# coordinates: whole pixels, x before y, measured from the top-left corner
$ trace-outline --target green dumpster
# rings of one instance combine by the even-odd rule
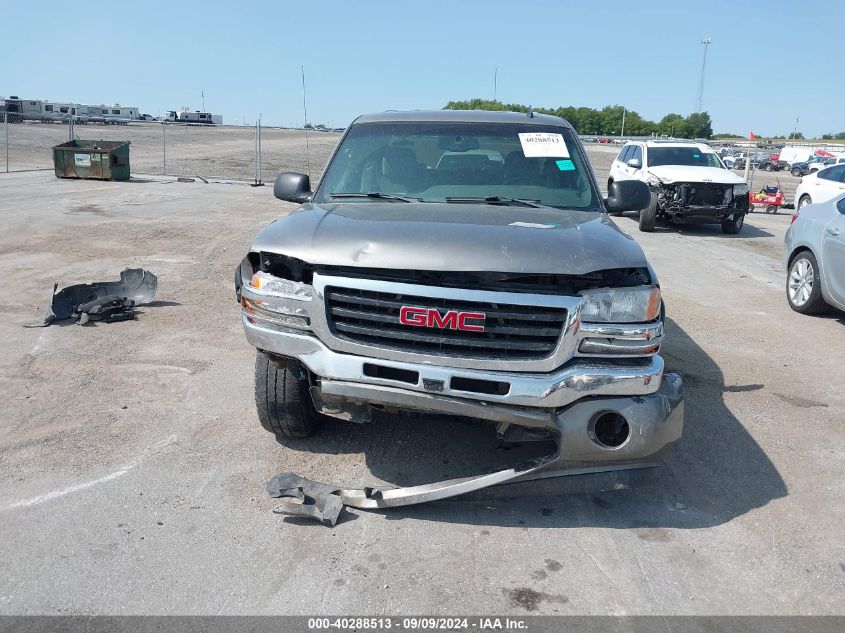
[[[114,180],[130,180],[129,141],[112,141],[74,140],[52,147],[55,173],[57,178],[72,178]]]

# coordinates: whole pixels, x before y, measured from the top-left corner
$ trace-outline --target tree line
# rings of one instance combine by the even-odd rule
[[[605,106],[601,111],[593,108],[568,106],[555,108],[532,108],[534,112],[558,116],[566,119],[571,123],[579,135],[621,135],[623,112],[625,117],[624,131],[627,136],[649,136],[654,134],[684,138],[710,138],[713,134],[711,118],[707,112],[694,113],[685,117],[679,114],[669,113],[657,122],[647,120],[634,111],[627,110],[621,105]],[[449,101],[443,109],[462,110],[482,110],[528,112],[528,106],[491,100],[475,98],[463,101]]]

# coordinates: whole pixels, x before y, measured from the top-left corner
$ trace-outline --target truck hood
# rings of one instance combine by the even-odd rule
[[[655,176],[662,181],[667,181],[672,183],[685,182],[710,182],[720,184],[745,184],[744,179],[729,170],[713,167],[665,165],[648,168],[649,173]]]
[[[602,213],[481,204],[379,202],[307,204],[263,229],[254,242],[251,250],[286,255],[312,264],[391,269],[474,272],[481,271],[538,274],[567,274],[578,275],[605,269],[647,266],[646,259],[639,245]]]

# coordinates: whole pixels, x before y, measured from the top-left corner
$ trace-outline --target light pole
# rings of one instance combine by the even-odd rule
[[[624,136],[625,121],[626,113],[626,108],[623,108],[622,127],[621,125],[620,141]]]
[[[703,107],[703,96],[707,55],[708,49],[712,39],[706,36],[701,42],[704,47],[703,59],[702,64],[699,84],[696,105],[696,112],[701,112]]]

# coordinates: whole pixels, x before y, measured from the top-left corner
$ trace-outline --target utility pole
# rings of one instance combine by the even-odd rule
[[[712,41],[710,37],[705,37],[701,42],[704,46],[704,51],[697,97],[696,106],[696,112],[701,112],[703,109],[703,96],[705,76],[706,65],[708,49]]]
[[[624,135],[625,122],[626,112],[626,108],[623,108],[622,126],[621,127],[620,139],[625,136]]]
[[[202,111],[205,112],[204,93],[204,91],[201,91],[202,101]]]
[[[497,75],[498,69],[499,68],[495,67],[494,74],[494,90],[493,101],[496,102],[497,100]]]
[[[794,128],[789,140],[794,139],[797,133],[798,126],[799,122],[799,117],[796,117],[795,127]]]
[[[310,151],[308,137],[308,123],[306,93],[306,85],[304,69],[304,65],[302,65],[301,70],[303,101],[304,125],[306,152],[306,172],[310,179]]]

